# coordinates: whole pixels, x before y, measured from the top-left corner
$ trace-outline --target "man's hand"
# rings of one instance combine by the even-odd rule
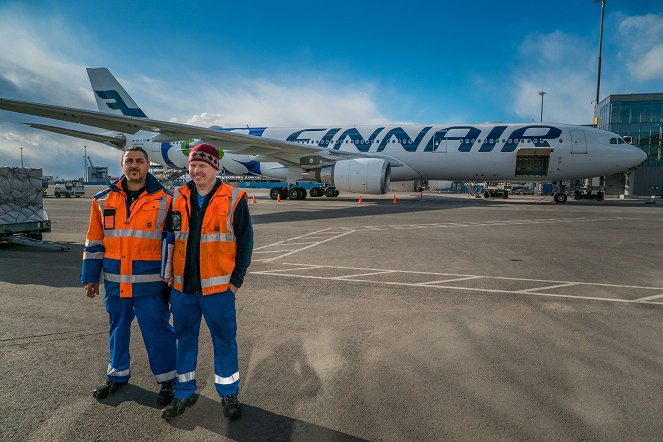
[[[174,281],[172,277],[164,277],[163,280],[169,287],[173,285],[173,281]]]
[[[99,295],[99,282],[95,282],[91,283],[87,283],[85,284],[85,288],[86,296],[90,298],[94,298],[98,293]]]
[[[232,294],[237,294],[238,290],[239,290],[236,286],[231,283],[229,285],[230,290],[234,293]]]

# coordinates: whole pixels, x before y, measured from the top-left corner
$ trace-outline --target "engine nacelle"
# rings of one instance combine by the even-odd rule
[[[388,192],[390,183],[391,169],[389,162],[378,158],[362,158],[358,159],[336,161],[335,166],[324,168],[318,172],[316,177],[318,181],[335,186],[338,190],[347,192],[371,194],[384,194]]]

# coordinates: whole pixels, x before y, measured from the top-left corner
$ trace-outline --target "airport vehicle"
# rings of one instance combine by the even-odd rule
[[[174,169],[186,169],[188,150],[200,141],[214,145],[226,152],[220,164],[232,175],[252,174],[286,180],[289,184],[286,196],[302,199],[306,192],[295,184],[299,181],[317,181],[341,191],[369,194],[385,194],[391,181],[430,180],[475,181],[550,182],[606,175],[624,171],[641,163],[647,157],[641,149],[627,143],[620,135],[590,127],[561,124],[528,124],[510,123],[429,125],[411,124],[368,126],[337,126],[285,128],[253,127],[240,128],[202,127],[149,119],[106,68],[89,68],[88,73],[100,112],[1,98],[0,109],[91,126],[112,131],[104,133],[94,133],[36,123],[29,124],[35,128],[99,142],[121,149],[129,145],[138,145],[150,152],[152,161]]]
[[[493,198],[497,197],[508,198],[509,194],[511,190],[511,184],[502,182],[486,182],[484,188],[484,198]]]
[[[42,192],[43,183],[42,178],[42,169],[6,167],[0,167],[0,240],[15,242],[21,242],[20,239],[25,238],[41,241],[43,232],[51,232],[51,222],[43,207]]]
[[[78,198],[85,195],[84,185],[81,181],[72,180],[66,181],[62,184],[56,185],[54,189],[54,196],[57,198],[64,197],[69,198],[74,197]]]

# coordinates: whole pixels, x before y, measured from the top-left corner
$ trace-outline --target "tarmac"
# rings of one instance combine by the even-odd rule
[[[44,238],[70,246],[69,252],[46,251],[23,245],[0,243],[0,378],[4,380],[0,395],[0,439],[40,441],[203,440],[269,441],[534,440],[660,440],[663,433],[663,345],[663,234],[663,203],[647,206],[644,200],[569,201],[559,206],[549,197],[520,197],[490,200],[426,192],[389,194],[378,197],[343,194],[339,197],[273,202],[264,190],[248,190],[255,234],[254,260],[237,298],[238,333],[243,417],[231,422],[225,418],[213,384],[212,346],[206,326],[202,327],[197,375],[200,397],[196,405],[169,423],[161,419],[156,399],[158,387],[150,371],[139,328],[133,324],[131,385],[105,400],[95,400],[90,392],[104,380],[108,357],[108,321],[101,297],[87,299],[78,279],[91,197],[43,200],[54,227]]]

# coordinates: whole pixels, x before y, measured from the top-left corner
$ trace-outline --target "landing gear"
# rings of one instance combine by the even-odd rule
[[[281,200],[287,199],[296,200],[305,200],[308,194],[305,188],[298,186],[293,186],[291,187],[275,187],[270,190],[270,199],[275,200],[280,197]],[[325,196],[331,198],[336,197],[341,193],[333,186],[324,187],[320,186],[310,188],[310,197],[320,197]]]
[[[312,187],[309,191],[310,196],[313,197],[320,197],[324,196],[324,187],[319,187],[315,186],[317,187]]]
[[[331,186],[330,186],[326,188],[324,192],[325,196],[330,198],[337,197],[340,193],[335,187]]]
[[[270,190],[270,197],[272,200],[276,200],[280,194],[281,188],[275,187]]]
[[[288,197],[292,200],[302,200],[306,198],[307,194],[306,189],[305,189],[301,187],[293,187],[289,189],[288,193]]]
[[[554,194],[554,201],[559,204],[562,204],[566,202],[567,201],[567,197],[566,193],[559,192]]]

